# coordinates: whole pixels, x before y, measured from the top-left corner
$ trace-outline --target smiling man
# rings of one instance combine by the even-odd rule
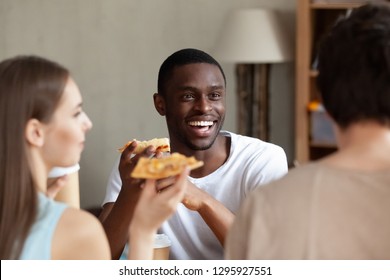
[[[155,107],[161,116],[165,116],[170,139],[171,151],[194,157],[204,162],[203,166],[192,171],[188,179],[191,183],[182,202],[174,216],[162,225],[161,231],[169,236],[172,242],[170,258],[175,259],[223,259],[223,248],[226,234],[241,203],[250,192],[261,185],[281,177],[287,173],[287,162],[285,152],[278,146],[253,138],[221,130],[225,117],[226,93],[226,81],[224,73],[219,63],[205,52],[194,49],[183,49],[172,54],[161,65],[158,78],[158,92],[153,95]],[[106,196],[103,205],[103,211],[100,217],[109,239],[114,259],[120,255],[127,239],[126,231],[122,230],[128,228],[137,195],[132,179],[121,180],[117,163],[114,167],[108,183]],[[123,156],[120,166],[124,166],[129,159]],[[121,173],[128,173],[122,168]]]

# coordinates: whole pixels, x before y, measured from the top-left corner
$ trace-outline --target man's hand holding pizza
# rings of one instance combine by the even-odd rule
[[[122,153],[119,165],[119,171],[122,182],[122,186],[139,186],[143,181],[132,177],[131,175],[141,156],[148,158],[155,157],[160,158],[163,152],[170,151],[169,140],[168,138],[155,138],[147,141],[141,141],[133,140],[126,143],[123,147],[117,150]]]
[[[135,140],[122,151],[119,166],[119,171],[122,182],[122,187],[139,187],[142,182],[143,181],[132,177],[131,174],[137,164],[140,157],[150,157],[155,155],[155,147],[151,146],[148,147],[141,152],[137,154],[133,153],[137,148],[137,143]]]

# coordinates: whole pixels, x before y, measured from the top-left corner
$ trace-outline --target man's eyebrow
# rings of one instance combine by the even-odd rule
[[[211,86],[210,88],[214,90],[224,89],[224,86],[222,85],[217,85],[215,86]]]
[[[199,89],[195,87],[191,86],[180,86],[179,89],[181,90],[198,91],[199,91]],[[219,90],[224,89],[224,86],[222,85],[216,85],[208,87],[208,89],[215,90]]]
[[[180,86],[179,89],[181,90],[185,90],[196,91],[199,90],[195,87],[191,86]]]

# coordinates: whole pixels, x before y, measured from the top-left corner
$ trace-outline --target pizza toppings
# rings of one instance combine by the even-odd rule
[[[203,161],[199,161],[194,158],[196,157],[187,157],[179,153],[174,153],[169,156],[160,158],[151,158],[141,157],[138,162],[131,175],[133,178],[154,179],[159,179],[177,175],[181,173],[187,165],[191,170],[197,168],[203,165]]]

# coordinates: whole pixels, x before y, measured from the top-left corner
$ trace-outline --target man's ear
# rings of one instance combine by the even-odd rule
[[[39,147],[42,147],[44,143],[44,135],[42,123],[39,120],[35,119],[30,119],[27,123],[25,130],[25,136],[27,140],[27,142],[31,145]]]
[[[158,112],[161,116],[165,116],[166,112],[165,100],[163,96],[161,94],[157,93],[156,92],[153,96],[154,102],[155,107]]]

